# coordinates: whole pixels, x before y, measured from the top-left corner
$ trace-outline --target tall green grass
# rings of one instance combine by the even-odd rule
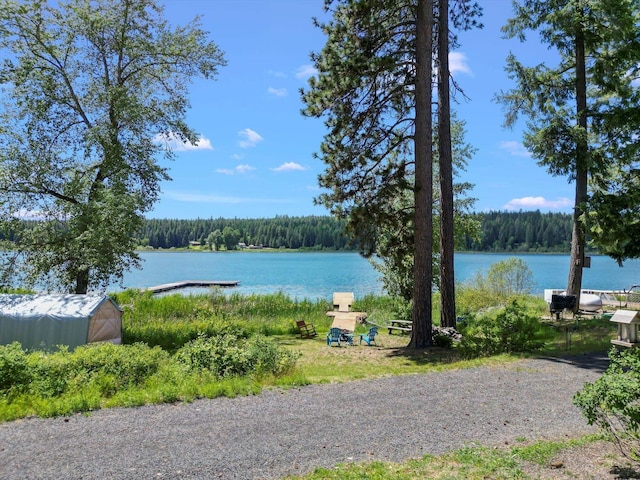
[[[154,296],[150,293],[131,290],[114,294],[114,298],[123,309],[123,342],[127,344],[143,342],[151,346],[159,346],[171,352],[200,336],[232,335],[243,339],[256,334],[267,336],[297,334],[296,320],[303,319],[314,324],[319,332],[328,331],[332,319],[325,314],[334,307],[326,300],[294,300],[282,292],[264,295],[242,295],[235,293],[226,295],[218,289],[212,289],[210,293],[186,296],[179,294]],[[386,297],[367,295],[353,304],[353,310],[367,312],[370,319],[384,322],[393,317],[391,301]]]

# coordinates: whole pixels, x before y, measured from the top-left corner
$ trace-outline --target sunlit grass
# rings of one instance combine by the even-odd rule
[[[504,363],[535,354],[503,355],[463,360],[459,350],[434,347],[422,350],[408,349],[409,335],[389,334],[383,327],[395,316],[392,303],[388,297],[367,296],[354,302],[353,310],[367,312],[369,321],[381,326],[375,346],[359,345],[359,335],[368,332],[368,325],[357,325],[354,346],[330,347],[326,345],[326,334],[333,320],[326,312],[332,308],[326,301],[294,301],[282,293],[272,295],[226,296],[217,291],[203,295],[154,297],[146,293],[129,291],[118,294],[116,299],[124,309],[123,336],[130,352],[124,364],[137,366],[148,354],[148,365],[155,365],[143,383],[122,384],[123,378],[112,372],[104,374],[81,388],[65,390],[62,394],[47,394],[47,398],[27,397],[19,392],[0,399],[0,422],[32,415],[49,416],[116,406],[133,406],[164,402],[191,401],[197,398],[254,394],[265,388],[276,386],[285,388],[315,383],[340,382],[386,376],[423,373]],[[281,374],[246,378],[213,378],[205,372],[186,374],[181,371],[162,366],[154,358],[167,358],[188,342],[201,336],[219,335],[241,339],[252,338],[258,334],[267,335],[281,347],[299,355],[293,368]],[[606,318],[591,318],[568,322],[567,327],[546,325],[554,338],[538,354],[559,355],[607,351],[615,332],[615,326]],[[40,385],[36,382],[30,387],[32,392],[56,390],[56,378],[84,378],[81,371],[75,371],[51,377],[50,383]],[[318,335],[311,339],[300,339],[295,323],[298,318],[315,324]],[[133,342],[163,348],[158,350],[131,349]],[[525,300],[532,311],[540,308],[538,299]],[[60,359],[51,357],[42,361],[51,362],[47,368],[55,368]]]
[[[574,448],[603,441],[603,437],[596,435],[589,435],[583,437],[555,442],[551,441],[537,442],[525,447],[495,448],[479,445],[466,447],[440,455],[426,455],[419,459],[411,459],[401,463],[377,461],[339,464],[334,468],[319,468],[307,475],[285,477],[290,480],[325,480],[336,479],[354,480],[358,479],[379,480],[409,480],[413,479],[424,480],[482,480],[487,479],[498,480],[531,479],[537,478],[537,470],[528,468],[530,462],[544,467],[549,465],[553,458]],[[581,478],[569,470],[565,470],[566,478]]]

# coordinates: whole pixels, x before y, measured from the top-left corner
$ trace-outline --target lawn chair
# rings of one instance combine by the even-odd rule
[[[308,323],[304,320],[297,320],[296,323],[300,333],[300,338],[311,338],[316,336],[317,334],[315,327],[312,323]]]
[[[338,346],[341,346],[341,343],[342,329],[338,328],[331,328],[328,334],[327,335],[327,345],[331,347],[333,343],[337,343]]]
[[[378,327],[375,327],[375,326],[370,328],[368,334],[364,335],[360,335],[360,342],[358,343],[362,344],[363,339],[367,344],[370,347],[372,343],[376,345],[377,347],[377,344],[375,340],[375,338],[378,332]]]

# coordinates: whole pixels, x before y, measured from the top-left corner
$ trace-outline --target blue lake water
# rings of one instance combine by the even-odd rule
[[[293,298],[330,298],[334,291],[353,291],[357,298],[369,293],[382,293],[378,274],[367,260],[356,253],[300,252],[142,252],[143,269],[130,272],[125,275],[123,286],[127,288],[140,288],[187,280],[236,280],[240,282],[240,286],[227,290],[244,294],[284,292]],[[533,293],[542,295],[544,288],[566,288],[569,263],[569,255],[521,255],[460,253],[455,255],[455,273],[457,282],[463,282],[473,277],[479,271],[486,272],[492,264],[510,257],[516,257],[525,261],[532,272],[535,286]],[[619,267],[610,257],[592,256],[590,269],[584,269],[583,288],[606,290],[628,288],[635,284],[640,284],[640,260],[626,261],[624,267]],[[114,285],[111,290],[120,290],[119,286]]]

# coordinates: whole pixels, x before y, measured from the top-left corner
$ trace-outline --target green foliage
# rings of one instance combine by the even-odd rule
[[[19,2],[5,1],[0,6],[0,35],[1,57],[0,76],[4,87],[0,123],[0,223],[5,231],[14,231],[15,258],[4,265],[6,275],[23,276],[24,285],[42,284],[77,293],[106,286],[130,268],[139,266],[133,237],[160,194],[160,182],[169,179],[165,168],[158,162],[161,157],[173,158],[173,142],[197,142],[197,133],[185,123],[189,84],[194,77],[213,78],[224,61],[223,54],[196,20],[183,27],[173,27],[164,19],[162,7],[153,0],[123,2],[116,0],[49,2],[27,0]],[[29,223],[17,221],[15,212],[35,212],[40,220]]]
[[[18,344],[0,347],[0,420],[7,420],[31,414],[50,416],[90,410],[112,405],[132,406],[152,402],[165,402],[223,395],[233,396],[242,393],[254,393],[259,389],[258,380],[278,378],[292,373],[299,355],[260,335],[245,339],[229,335],[208,338],[201,336],[184,346],[173,356],[158,347],[152,347],[142,344],[127,345],[95,344],[79,347],[72,352],[64,347],[53,353],[37,352],[25,353]]]
[[[189,241],[199,241],[202,245],[207,244],[210,249],[219,250],[222,245],[227,243],[227,249],[234,249],[239,240],[248,245],[260,245],[271,248],[283,248],[317,250],[348,250],[354,248],[344,231],[346,222],[329,216],[309,216],[299,217],[277,216],[269,219],[226,219],[222,218],[210,219],[146,219],[136,237],[141,245],[146,238],[145,243],[154,248],[179,248],[189,246]],[[225,230],[234,234],[234,238],[229,237],[227,242],[222,234]]]
[[[176,353],[175,358],[191,370],[207,370],[211,372],[218,378],[254,375],[259,377],[265,375],[279,375],[291,371],[295,364],[297,356],[290,352],[279,347],[271,340],[259,335],[246,339],[240,339],[231,335],[226,335],[215,337],[208,337],[201,336],[185,345]]]
[[[140,231],[134,236],[139,246],[168,249],[189,247],[189,241],[199,241],[210,250],[219,250],[223,246],[221,229],[228,225],[240,232],[241,240],[248,244],[261,245],[272,248],[288,248],[306,250],[355,250],[358,243],[351,243],[346,233],[344,220],[328,216],[284,217],[278,216],[270,219],[145,219]],[[488,212],[469,214],[462,214],[471,207],[471,199],[464,199],[457,193],[459,210],[454,219],[456,223],[457,249],[467,251],[500,252],[568,252],[570,248],[572,215],[559,213],[523,212]],[[0,228],[0,239],[5,238],[9,241],[6,249],[13,249],[16,232],[7,227],[6,229]],[[26,228],[35,222],[25,222]]]
[[[128,291],[115,293],[112,297],[124,308],[123,321],[123,343],[143,342],[151,346],[156,345],[172,352],[201,335],[211,337],[226,334],[233,335],[239,338],[246,338],[254,334],[272,335],[296,333],[295,319],[304,318],[320,327],[328,327],[330,320],[325,313],[332,308],[328,301],[293,300],[282,292],[265,295],[251,295],[227,294],[215,289],[208,294],[186,296],[178,294],[155,297],[150,292]],[[365,298],[365,307],[372,301]]]
[[[522,295],[529,294],[534,284],[533,274],[525,262],[521,259],[512,257],[508,259],[498,262],[490,266],[486,278],[487,288],[497,296],[506,299],[516,295]]]
[[[540,349],[550,337],[550,332],[542,327],[539,317],[529,311],[515,299],[503,308],[497,308],[481,315],[468,315],[463,323],[459,324],[459,329],[463,336],[462,340],[459,345],[459,349],[462,354],[469,357],[496,355],[502,353],[514,353],[535,351]]]
[[[524,41],[530,31],[538,34],[540,40],[556,52],[558,64],[551,66],[534,59],[535,66],[527,67],[510,54],[507,60],[507,72],[517,86],[497,97],[507,108],[506,125],[514,125],[520,115],[526,116],[528,121],[523,143],[539,163],[547,167],[550,174],[566,176],[576,184],[575,213],[575,235],[570,268],[570,290],[580,290],[580,278],[575,269],[581,267],[577,257],[584,252],[586,232],[590,234],[594,244],[620,262],[626,258],[640,255],[634,241],[637,230],[637,202],[633,199],[638,197],[637,160],[640,146],[636,140],[640,122],[637,106],[640,101],[640,92],[635,84],[640,60],[640,46],[637,20],[640,10],[637,2],[622,0],[601,1],[597,0],[560,0],[554,3],[543,0],[528,0],[524,2],[514,2],[514,15],[503,28],[506,35]]]
[[[586,383],[583,389],[575,395],[574,402],[581,410],[590,425],[596,425],[614,438],[622,453],[636,461],[640,461],[640,350],[635,348],[629,348],[619,351],[614,348],[609,353],[610,364],[604,374],[593,383]]]
[[[442,348],[450,349],[453,348],[453,338],[447,335],[440,334],[436,334],[433,338],[433,342],[435,346]]]
[[[523,260],[513,257],[495,263],[490,266],[486,276],[481,272],[477,272],[473,278],[458,287],[457,292],[458,310],[464,314],[475,312],[487,308],[505,304],[514,297],[526,297],[530,292],[534,283],[532,272]]]
[[[118,391],[143,384],[146,379],[154,374],[170,356],[158,347],[152,348],[142,344],[126,345],[107,344],[93,344],[79,347],[71,353],[65,347],[52,354],[36,352],[29,355],[32,374],[31,393],[42,398],[56,397],[68,392],[87,387],[99,389],[103,395],[110,396]]]
[[[569,252],[571,243],[572,221],[572,215],[560,213],[543,213],[539,211],[523,212],[509,212],[491,211],[493,212],[477,213],[471,217],[481,225],[481,233],[475,237],[467,236],[464,243],[464,249],[468,251],[503,252]]]
[[[376,256],[371,259],[372,266],[381,273],[384,289],[388,295],[410,301],[413,296],[413,272],[414,260],[413,249],[414,223],[411,217],[414,211],[412,190],[408,187],[404,192],[400,192],[392,201],[393,205],[384,224],[377,225]],[[454,188],[454,226],[456,246],[462,247],[466,238],[477,238],[480,226],[476,216],[469,215],[469,211],[475,200],[466,196],[473,186],[467,183],[455,183]],[[453,162],[457,173],[464,170],[468,161],[473,157],[474,149],[464,141],[465,132],[464,123],[454,118],[451,130],[451,140],[453,144]],[[440,189],[436,187],[434,191],[433,224],[433,254],[432,258],[433,286],[440,287],[440,217],[437,211],[440,206]],[[438,169],[437,156],[434,156],[434,170]]]
[[[591,196],[589,203],[591,211],[586,214],[584,220],[588,226],[593,245],[597,247],[600,252],[616,260],[621,267],[625,259],[640,257],[640,247],[637,239],[640,234],[640,181],[636,171],[626,172],[621,169],[613,174],[607,183],[597,187]]]
[[[0,345],[0,392],[6,395],[16,391],[20,392],[31,382],[31,375],[29,369],[27,356],[18,342],[14,342],[8,345]]]

